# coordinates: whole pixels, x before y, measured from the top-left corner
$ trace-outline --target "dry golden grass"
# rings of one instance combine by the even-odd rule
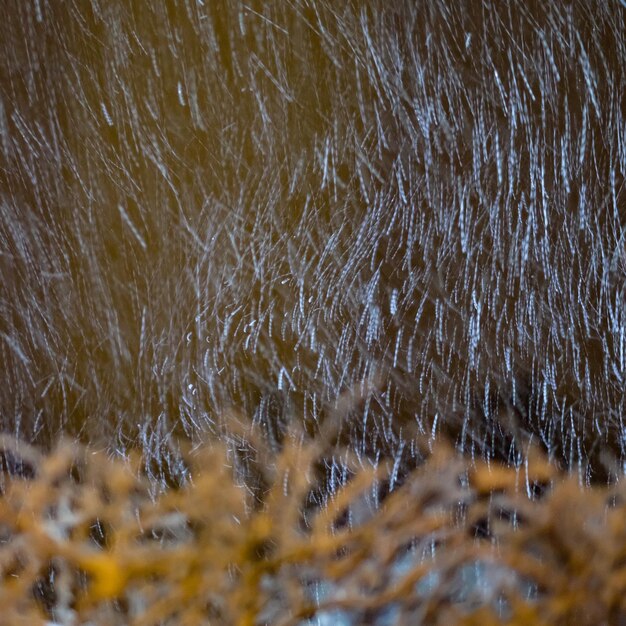
[[[626,493],[623,484],[582,490],[576,477],[563,474],[531,448],[521,468],[467,461],[442,443],[383,500],[375,512],[368,507],[368,494],[384,490],[386,469],[365,469],[347,455],[343,455],[353,477],[320,507],[310,505],[325,447],[292,432],[279,453],[271,453],[253,431],[183,453],[189,477],[183,486],[157,489],[147,478],[140,457],[122,461],[65,441],[49,456],[13,440],[3,439],[4,478],[0,509],[0,624],[12,624],[155,624],[297,625],[316,615],[337,615],[353,624],[615,624],[626,618]]]

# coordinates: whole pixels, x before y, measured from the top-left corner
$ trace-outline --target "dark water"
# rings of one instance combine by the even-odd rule
[[[105,1],[48,2],[9,2],[0,27],[0,418],[3,427],[29,439],[51,441],[63,430],[124,449],[133,442],[153,449],[172,432],[192,436],[215,430],[225,408],[235,406],[277,438],[290,420],[304,421],[313,432],[342,394],[370,389],[345,415],[345,433],[358,452],[410,454],[411,433],[450,431],[462,449],[509,455],[513,431],[532,431],[551,451],[572,463],[608,448],[622,455],[625,363],[624,249],[626,144],[624,6],[615,2],[317,2]]]

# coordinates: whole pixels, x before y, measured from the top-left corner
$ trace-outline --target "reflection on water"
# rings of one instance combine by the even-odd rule
[[[148,5],[139,1],[14,2],[1,23],[0,365],[4,374],[0,403],[3,426],[29,438],[50,439],[60,428],[125,447],[132,439],[156,447],[171,430],[190,435],[214,428],[224,408],[234,406],[261,423],[276,440],[289,420],[302,418],[313,431],[339,396],[370,380],[374,390],[352,405],[345,431],[357,450],[412,454],[402,441],[412,430],[452,429],[464,450],[506,448],[517,428],[530,429],[570,461],[586,455],[610,433],[612,444],[621,453],[625,333],[623,289],[624,173],[626,160],[624,11],[619,2],[444,3],[371,0],[367,3],[168,0]]]

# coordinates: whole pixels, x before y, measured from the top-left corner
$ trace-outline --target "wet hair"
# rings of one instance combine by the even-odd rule
[[[202,437],[219,431],[225,413],[236,411],[261,426],[276,444],[292,422],[314,434],[331,415],[342,420],[341,435],[359,455],[414,455],[413,436],[446,432],[464,452],[515,459],[529,436],[570,466],[604,451],[623,458],[626,360],[625,257],[626,62],[625,9],[618,1],[459,2],[382,0],[341,3],[324,0],[197,2],[178,0],[157,3],[92,1],[80,3],[15,2],[0,24],[0,369],[0,418],[3,429],[32,441],[49,442],[66,432],[122,450],[137,445],[156,453],[171,436]]]

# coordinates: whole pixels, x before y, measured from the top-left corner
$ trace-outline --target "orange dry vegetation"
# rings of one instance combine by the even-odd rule
[[[277,625],[316,624],[314,617],[324,615],[342,624],[586,624],[617,623],[626,617],[626,495],[624,485],[581,489],[577,478],[560,472],[531,447],[521,468],[467,461],[442,443],[374,509],[368,503],[374,490],[383,490],[386,469],[363,468],[346,453],[344,457],[353,477],[320,507],[311,506],[311,494],[319,480],[319,459],[326,453],[320,443],[293,432],[278,453],[271,453],[252,431],[183,454],[188,478],[183,485],[159,489],[147,477],[140,458],[121,461],[66,441],[48,456],[13,440],[2,440],[4,477],[0,507],[0,624],[9,624],[176,624]]]

